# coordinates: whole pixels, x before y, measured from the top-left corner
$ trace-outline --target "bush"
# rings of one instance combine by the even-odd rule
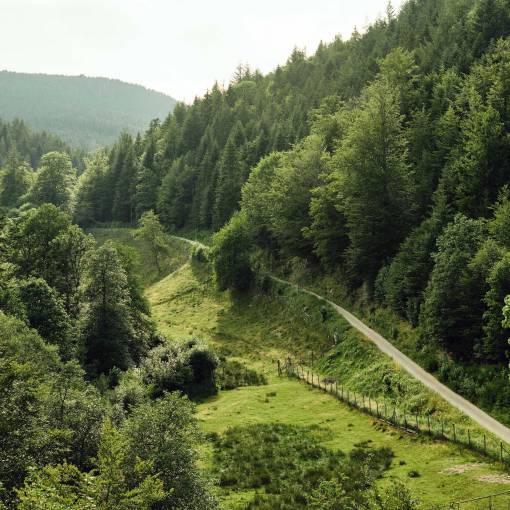
[[[167,392],[179,390],[191,397],[207,394],[212,394],[216,392],[216,387],[214,381],[214,373],[218,364],[216,356],[205,343],[197,340],[190,340],[185,342],[175,343],[169,343],[153,348],[142,362],[140,368],[142,381],[149,386],[151,395],[156,398]]]
[[[193,249],[191,254],[191,258],[193,262],[201,263],[204,264],[209,262],[209,250],[205,247],[201,245],[196,245]]]
[[[244,365],[236,361],[223,361],[219,367],[216,378],[219,388],[225,390],[229,390],[244,386],[256,386],[268,384],[264,375],[257,373],[255,370],[249,369]]]
[[[213,266],[216,278],[216,282],[219,290],[225,290],[246,291],[251,286],[253,279],[253,274],[250,261],[250,253],[252,245],[252,238],[248,226],[245,214],[240,213],[236,213],[226,225],[214,236],[212,254]]]

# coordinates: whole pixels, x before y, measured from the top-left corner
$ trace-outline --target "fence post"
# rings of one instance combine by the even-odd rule
[[[371,415],[372,413],[372,409],[371,398],[369,395],[369,411]]]
[[[377,400],[376,402],[376,408],[377,418],[379,418],[379,405]]]
[[[278,368],[278,376],[281,376],[281,368],[280,361],[279,358],[277,362]],[[224,368],[223,371],[224,373]]]
[[[486,455],[487,453],[487,451],[486,436],[484,432],[483,436],[484,452]]]
[[[363,408],[367,407],[365,405],[365,397],[366,396],[362,395],[362,404]]]
[[[456,432],[455,423],[452,423],[453,431],[453,439],[455,443],[457,441],[456,436]]]
[[[441,435],[444,439],[444,423],[445,422],[441,421]]]
[[[338,383],[336,380],[335,383],[336,395],[338,398]]]
[[[500,455],[501,461],[503,464],[503,444],[504,443],[500,442]]]
[[[471,446],[471,442],[470,429],[467,429],[468,440],[468,444],[470,448]]]
[[[428,428],[428,432],[430,436],[431,434],[430,418],[430,417],[431,416],[427,415]]]

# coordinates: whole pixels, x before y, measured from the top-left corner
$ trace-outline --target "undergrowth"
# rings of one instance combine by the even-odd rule
[[[225,434],[215,439],[214,449],[215,471],[220,486],[232,489],[253,489],[257,491],[255,497],[246,505],[246,509],[292,509],[307,508],[312,504],[317,492],[322,484],[331,483],[342,488],[344,502],[350,501],[355,504],[354,508],[365,508],[368,493],[374,482],[391,464],[393,453],[389,448],[372,448],[369,442],[361,443],[347,455],[338,451],[334,452],[321,445],[319,441],[330,434],[329,430],[318,427],[302,427],[280,424],[263,424],[229,429]]]
[[[262,374],[253,369],[249,368],[244,364],[234,360],[222,360],[216,371],[216,382],[219,388],[225,390],[229,390],[246,386],[252,386],[267,385],[267,378]]]

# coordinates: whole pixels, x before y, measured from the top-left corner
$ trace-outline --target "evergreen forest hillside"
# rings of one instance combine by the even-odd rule
[[[56,135],[74,147],[89,150],[109,145],[125,130],[133,134],[143,130],[153,118],[166,116],[175,104],[175,100],[167,95],[140,86],[111,79],[91,77],[20,73],[0,71],[0,118],[11,121],[19,117],[36,130],[50,132]]]

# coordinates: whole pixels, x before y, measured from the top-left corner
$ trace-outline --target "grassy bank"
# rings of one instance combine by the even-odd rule
[[[396,430],[344,405],[332,397],[295,380],[277,377],[276,361],[291,353],[295,356],[307,357],[312,352],[329,352],[316,364],[324,371],[336,372],[349,387],[394,400],[402,405],[461,420],[452,409],[388,361],[373,345],[347,326],[345,322],[311,297],[288,288],[276,288],[268,292],[236,297],[215,290],[210,272],[203,265],[186,262],[161,280],[147,288],[146,295],[151,303],[153,316],[164,334],[170,338],[180,339],[198,337],[208,340],[219,353],[246,364],[266,377],[268,385],[244,387],[222,392],[198,405],[198,416],[205,433],[212,437],[225,434],[228,429],[249,425],[277,423],[301,427],[321,427],[320,444],[334,451],[350,452],[357,444],[366,443],[374,448],[389,447],[395,453],[391,465],[378,483],[383,487],[394,478],[402,479],[423,502],[423,507],[495,492],[509,487],[498,466],[488,463],[474,453],[461,447]],[[217,491],[225,508],[242,508],[265,488],[218,487]],[[204,469],[210,469],[215,477],[214,465],[216,442],[208,441],[204,446]],[[181,243],[175,245],[174,260],[186,260],[190,249]],[[132,243],[132,237],[125,237],[125,242]],[[389,376],[391,385],[385,382]]]

